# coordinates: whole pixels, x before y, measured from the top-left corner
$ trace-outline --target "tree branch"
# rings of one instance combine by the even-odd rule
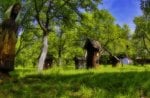
[[[146,42],[144,38],[144,36],[142,37],[144,45],[148,53],[150,54],[150,50],[148,48],[146,44]]]
[[[150,39],[146,33],[144,33],[146,38],[150,41]]]
[[[44,32],[48,32],[47,31],[46,29],[40,21],[40,12],[42,8],[41,6],[40,10],[38,9],[37,2],[38,1],[34,0],[35,2],[35,4],[36,16],[37,21],[41,28]],[[43,4],[42,3],[42,5],[43,5]]]

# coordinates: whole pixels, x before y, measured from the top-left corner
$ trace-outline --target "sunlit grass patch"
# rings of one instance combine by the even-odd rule
[[[141,90],[145,96],[150,97],[150,68],[147,64],[147,66],[126,66],[122,67],[120,66],[115,68],[115,67],[101,65],[96,69],[80,69],[78,70],[74,69],[74,66],[54,67],[50,69],[46,70],[45,69],[42,73],[38,73],[37,68],[33,67],[17,67],[14,72],[11,73],[12,77],[9,81],[3,82],[0,87],[0,98],[6,96],[5,98],[28,98],[26,97],[33,98],[86,98],[138,98],[141,94]]]

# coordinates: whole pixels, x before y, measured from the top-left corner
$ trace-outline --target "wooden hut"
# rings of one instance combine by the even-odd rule
[[[48,54],[46,57],[44,64],[44,69],[47,69],[52,67],[53,62],[54,58],[53,55]]]
[[[86,65],[87,69],[92,68],[96,68],[96,67],[99,63],[99,55],[100,45],[98,41],[92,40],[88,38],[87,37],[84,47],[85,50],[86,48]]]
[[[85,61],[86,63],[85,57],[79,57],[75,56],[73,59],[75,63],[75,69],[80,69],[85,67]]]

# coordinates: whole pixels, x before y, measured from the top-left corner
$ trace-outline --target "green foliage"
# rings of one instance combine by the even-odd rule
[[[6,0],[0,0],[1,4],[0,2],[0,14],[3,19],[3,17],[7,9],[15,3],[18,2],[20,2],[20,0],[8,0],[10,1]]]
[[[141,8],[144,14],[146,15],[150,15],[150,0],[141,0]]]
[[[150,52],[150,47],[149,43],[150,43],[149,37],[150,33],[148,32],[150,32],[149,27],[150,23],[149,25],[150,22],[146,20],[145,19],[142,15],[141,17],[136,17],[134,20],[135,25],[136,23],[136,27],[135,34],[133,36],[133,42],[136,48],[136,51],[137,55],[141,56],[138,54],[144,54],[140,52],[145,51],[144,55],[145,55],[147,58]]]
[[[150,12],[150,0],[141,0],[141,8],[143,12],[143,15],[138,17],[135,17],[134,22],[136,26],[135,34],[133,36],[133,42],[135,46],[134,46],[135,48],[135,52],[136,50],[135,54],[141,57],[148,58],[149,58],[150,50],[150,44],[149,46],[150,40],[150,28],[149,30],[150,22],[149,18]]]
[[[35,34],[34,31],[30,32],[28,31],[24,31],[24,32],[18,39],[18,41],[16,47],[16,51],[17,49],[16,54],[16,66],[19,65],[25,66],[28,65],[33,65],[35,66],[39,56],[41,47],[41,40],[40,35],[41,37],[41,33],[40,30],[38,35],[37,32]]]

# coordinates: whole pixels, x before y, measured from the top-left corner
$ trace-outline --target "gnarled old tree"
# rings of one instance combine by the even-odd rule
[[[16,19],[19,12],[21,8],[21,5],[19,3],[15,3],[10,10],[10,14],[9,17],[2,22],[0,30],[0,72],[6,74],[10,73],[9,72],[14,70],[14,66],[15,54],[15,47],[17,40],[17,32],[18,26],[16,22]]]
[[[34,0],[35,12],[36,13],[35,17],[40,27],[43,31],[43,46],[40,57],[38,65],[38,69],[39,71],[43,70],[44,61],[46,57],[48,49],[48,33],[51,32],[55,32],[59,33],[57,29],[56,31],[54,28],[64,26],[70,26],[70,28],[71,28],[73,24],[77,23],[81,25],[80,22],[82,18],[81,16],[82,16],[81,14],[86,11],[91,12],[89,11],[97,10],[98,8],[98,6],[101,1],[102,0]]]

